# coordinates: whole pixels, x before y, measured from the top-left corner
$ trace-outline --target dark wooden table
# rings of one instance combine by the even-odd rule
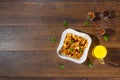
[[[119,63],[120,61],[120,4],[119,0],[115,0],[114,2],[109,0],[106,0],[106,2],[98,0],[98,2],[94,0],[93,2],[81,1],[77,0],[73,1],[56,0],[43,0],[45,1],[39,0],[35,0],[36,2],[33,2],[34,0],[29,0],[31,1],[29,2],[24,2],[24,0],[20,0],[16,1],[15,0],[11,0],[12,2],[7,1],[9,0],[3,0],[6,2],[0,2],[0,77],[120,77],[120,67],[116,67],[108,64],[103,65],[99,64],[95,59],[94,64],[93,62],[94,66],[93,68],[89,68],[85,63],[83,64],[78,64],[65,60],[61,59],[57,56],[56,51],[58,45],[61,37],[61,33],[67,28],[70,28],[84,32],[89,34],[93,40],[92,46],[93,45],[101,44],[107,47],[108,51],[109,52],[107,57],[111,59],[111,58],[115,60]],[[90,26],[88,27],[84,26],[84,21],[86,21],[86,14],[90,11],[98,12],[98,13],[106,9],[109,8],[113,11],[114,16],[108,20],[100,19],[93,22],[90,22]],[[100,27],[108,28],[112,30],[113,30],[115,34],[110,36],[109,37],[109,41],[106,42],[101,36],[95,34],[95,30]],[[63,24],[64,19],[65,20],[69,22],[69,26],[65,27]],[[50,42],[52,37],[56,37],[56,42],[54,43]],[[60,64],[64,64],[65,68],[60,70],[59,66]],[[89,51],[90,55],[91,51]]]

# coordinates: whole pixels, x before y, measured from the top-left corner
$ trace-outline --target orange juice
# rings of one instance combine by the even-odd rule
[[[99,61],[104,63],[104,60],[103,60],[107,54],[107,50],[103,45],[99,45],[95,47],[92,52],[93,57],[94,57],[98,59],[99,59]]]

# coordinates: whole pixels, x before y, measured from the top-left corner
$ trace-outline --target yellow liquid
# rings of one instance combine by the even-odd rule
[[[107,50],[104,46],[100,45],[96,46],[93,50],[92,55],[97,58],[102,59],[107,55]]]

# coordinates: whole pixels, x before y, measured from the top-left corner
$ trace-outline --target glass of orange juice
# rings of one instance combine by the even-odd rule
[[[107,49],[102,45],[97,45],[92,51],[92,56],[98,59],[98,61],[102,64],[106,63],[104,61],[105,56],[106,58],[107,53]]]

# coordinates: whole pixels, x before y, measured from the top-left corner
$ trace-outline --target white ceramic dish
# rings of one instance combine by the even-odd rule
[[[68,60],[76,63],[80,64],[84,62],[85,62],[85,61],[87,57],[90,46],[92,41],[89,35],[85,34],[86,33],[79,32],[75,30],[71,29],[66,29],[62,34],[61,39],[59,45],[57,49],[57,54],[60,58]],[[84,50],[83,55],[79,58],[81,59],[75,59],[64,55],[63,56],[61,52],[60,54],[60,51],[64,43],[64,41],[66,37],[67,32],[68,33],[71,33],[76,35],[79,36],[80,36],[88,40],[88,45],[86,49]]]

